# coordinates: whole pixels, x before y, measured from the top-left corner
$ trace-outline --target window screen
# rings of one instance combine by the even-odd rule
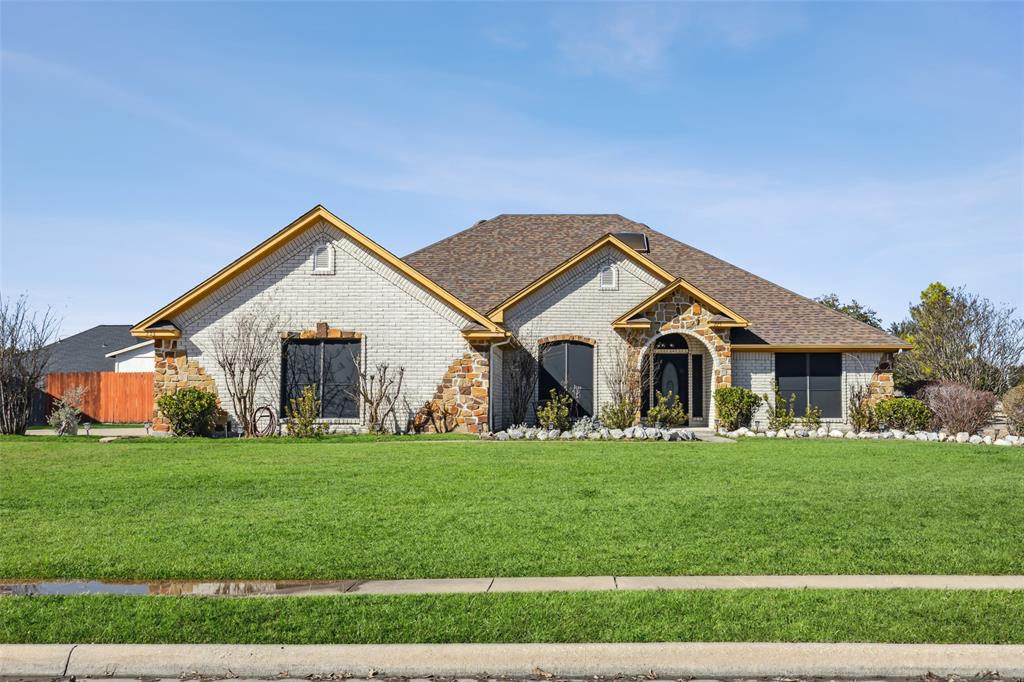
[[[809,404],[821,409],[823,418],[842,418],[842,358],[840,353],[777,353],[775,357],[776,377],[780,394],[787,400],[795,396],[794,410],[797,416],[803,416]]]
[[[541,366],[538,380],[539,398],[542,402],[550,398],[550,391],[554,389],[561,393],[567,393],[574,399],[569,412],[572,418],[593,415],[593,347],[579,342],[558,342],[545,345],[542,349]]]
[[[359,418],[359,405],[355,394],[358,377],[358,365],[361,354],[361,342],[357,340],[290,340],[284,343],[282,350],[282,373],[281,414],[286,416],[291,400],[300,396],[305,385],[314,385],[318,398],[321,402],[321,418]]]

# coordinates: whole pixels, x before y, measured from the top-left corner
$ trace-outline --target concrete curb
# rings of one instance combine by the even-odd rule
[[[648,675],[650,671],[663,678],[692,676],[715,677],[820,676],[871,677],[907,677],[927,674],[967,676],[990,670],[1008,677],[1024,676],[1024,645],[698,643],[607,644],[418,644],[396,645],[138,645],[5,645],[0,648],[0,676],[153,677],[176,678],[183,675],[248,677],[252,678],[293,677],[347,673],[360,676],[372,670],[383,676],[466,676],[478,674],[528,676],[538,669],[559,676],[611,675]]]

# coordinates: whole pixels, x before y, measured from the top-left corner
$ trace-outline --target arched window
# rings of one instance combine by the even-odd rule
[[[576,341],[558,341],[542,345],[541,350],[541,365],[538,377],[539,401],[544,402],[550,398],[551,389],[570,395],[573,400],[570,410],[570,418],[577,419],[584,416],[593,416],[594,346]]]
[[[613,290],[618,288],[618,268],[613,264],[606,264],[600,271],[600,275],[599,279],[600,283],[600,289],[607,290]]]
[[[333,273],[334,265],[333,248],[328,242],[324,241],[316,244],[313,250],[313,274],[329,274]]]

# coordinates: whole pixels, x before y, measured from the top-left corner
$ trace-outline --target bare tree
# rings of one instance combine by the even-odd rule
[[[254,419],[254,414],[258,406],[256,402],[261,388],[270,385],[276,377],[279,365],[281,316],[266,306],[261,306],[233,317],[227,328],[221,328],[214,337],[212,342],[214,359],[223,373],[234,414],[239,421],[246,437],[258,436],[258,429]]]
[[[896,356],[896,382],[902,386],[938,381],[948,381],[999,394],[1011,387],[1015,373],[1024,361],[1024,318],[1016,317],[1014,308],[998,306],[984,297],[968,292],[962,288],[949,289],[936,282],[922,292],[921,303],[911,307],[909,320],[899,325],[904,337],[914,345],[913,350]]]
[[[505,377],[506,375],[511,424],[521,424],[525,422],[532,401],[537,388],[538,368],[538,362],[534,351],[520,345],[507,352],[504,357]]]
[[[641,366],[637,366],[636,356],[639,351],[634,350],[628,343],[624,342],[613,345],[606,349],[602,357],[605,383],[609,390],[609,402],[617,405],[622,403],[629,402],[636,405],[639,410],[643,385],[643,375],[648,366],[650,352],[644,353]]]
[[[387,424],[390,420],[397,431],[397,416],[394,408],[401,398],[405,369],[400,366],[393,372],[388,363],[378,363],[373,370],[364,369],[357,358],[353,358],[357,368],[357,382],[353,389],[356,397],[362,401],[366,409],[365,417],[369,431],[376,434],[384,432]]]
[[[27,297],[21,296],[13,301],[0,295],[0,433],[23,435],[28,425],[33,394],[42,388],[50,355],[49,344],[55,339],[60,322],[49,309],[41,314],[30,310]]]

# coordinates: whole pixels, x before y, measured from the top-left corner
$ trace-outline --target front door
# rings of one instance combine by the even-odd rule
[[[659,357],[660,370],[656,388],[663,396],[671,396],[668,404],[673,405],[680,401],[684,408],[688,406],[689,390],[688,362],[690,356],[683,354],[675,354],[671,355],[663,355]]]

